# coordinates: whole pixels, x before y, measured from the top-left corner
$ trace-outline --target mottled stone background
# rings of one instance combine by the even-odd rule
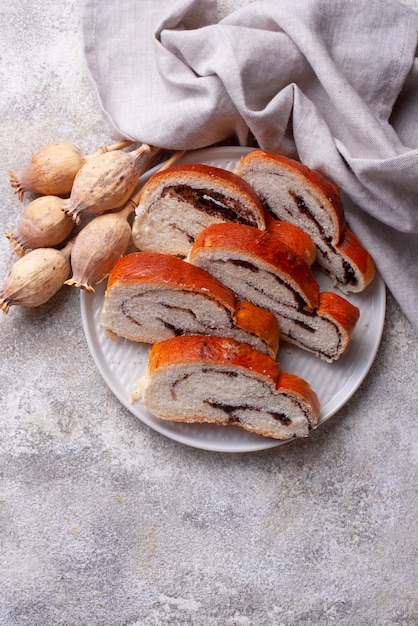
[[[417,393],[417,361],[416,336],[389,293],[383,341],[368,377],[347,405],[309,439],[250,455],[212,453],[183,446],[154,432],[131,415],[110,392],[93,363],[82,330],[78,291],[63,288],[50,302],[34,311],[16,307],[0,319],[1,414],[0,427],[0,626],[166,626],[273,626],[277,625],[412,626],[418,623],[417,604],[416,443]],[[71,140],[88,153],[110,141],[83,61],[79,0],[29,1],[2,0],[0,11],[0,216],[1,232],[14,230],[23,208],[9,187],[7,168],[19,171],[39,147],[58,140]],[[15,257],[4,236],[0,238],[0,282],[4,280]],[[220,2],[221,14],[244,2]]]

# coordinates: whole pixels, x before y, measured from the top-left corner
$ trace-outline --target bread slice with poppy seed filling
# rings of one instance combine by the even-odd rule
[[[328,292],[320,293],[319,286],[309,266],[304,259],[285,244],[279,242],[268,234],[247,226],[234,224],[215,224],[203,230],[196,239],[188,258],[189,262],[211,273],[225,285],[234,291],[238,299],[248,300],[257,306],[270,310],[278,319],[281,338],[329,362],[337,360],[345,350],[351,338],[360,313],[358,308],[340,295]]]
[[[241,158],[234,171],[250,184],[259,196],[265,207],[275,218],[295,224],[308,233],[312,238],[316,246],[316,261],[323,271],[330,276],[334,285],[344,293],[361,292],[374,279],[375,269],[372,257],[363,246],[347,224],[338,188],[316,171],[293,159],[259,150],[254,150]]]
[[[247,224],[265,230],[265,211],[262,203],[250,185],[237,175],[225,169],[202,164],[177,165],[155,173],[143,187],[132,226],[132,237],[134,245],[141,251],[162,252],[183,257],[187,255],[198,232],[210,224],[220,222],[235,222]]]
[[[275,358],[277,354],[279,342],[279,326],[276,318],[272,313],[249,302],[239,302],[233,291],[222,284],[209,273],[175,256],[148,252],[138,252],[122,257],[116,264],[109,277],[99,324],[110,333],[137,342],[152,343],[178,335],[191,334],[219,335],[234,338],[238,341],[245,342]]]
[[[306,381],[295,375],[282,372],[278,363],[270,357],[244,344],[226,338],[198,336],[182,336],[154,344],[150,349],[147,370],[139,382],[136,390],[132,395],[132,401],[141,400],[154,415],[162,419],[179,422],[216,424],[221,426],[233,425],[263,436],[283,440],[307,436],[317,426],[320,409],[318,397]]]

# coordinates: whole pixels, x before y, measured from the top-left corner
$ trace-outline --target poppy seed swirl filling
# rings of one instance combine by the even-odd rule
[[[196,209],[201,211],[210,216],[235,223],[242,223],[257,227],[254,217],[239,200],[224,195],[211,189],[195,188],[185,185],[174,185],[172,186],[166,186],[162,192],[161,197],[170,197],[175,199],[180,202],[186,202],[192,204]]]
[[[265,217],[262,203],[251,187],[242,190],[243,181],[238,178],[239,185],[215,176],[205,176],[201,179],[195,175],[184,175],[180,173],[178,177],[168,175],[168,180],[158,179],[155,185],[145,185],[132,226],[132,240],[137,249],[141,251],[163,252],[184,258],[188,255],[195,239],[201,230],[213,223],[230,223],[251,226],[265,231]],[[148,182],[152,183],[153,178]]]
[[[131,322],[140,326],[147,322],[145,318],[148,307],[152,310],[156,325],[161,324],[161,329],[165,328],[168,332],[164,333],[167,337],[179,335],[189,332],[197,332],[203,335],[219,327],[228,328],[233,328],[233,319],[231,311],[218,305],[211,298],[186,292],[182,293],[182,305],[173,303],[172,293],[161,290],[151,290],[150,292],[138,293],[122,302],[121,311]],[[204,298],[207,311],[206,315],[199,313],[200,308],[199,301]],[[216,317],[207,310],[215,306],[217,323],[212,319]]]
[[[198,324],[197,318],[195,314],[191,309],[183,307],[171,305],[168,303],[159,302],[159,306],[165,311],[166,315],[160,315],[155,317],[156,322],[160,324],[169,330],[173,336],[177,336],[183,334],[188,331],[184,327],[179,324],[177,326],[167,321],[175,313],[179,314],[183,322],[187,319],[189,328]],[[138,294],[138,295],[122,302],[121,309],[122,314],[131,322],[139,326],[143,326],[141,300],[144,298],[144,294]]]
[[[158,289],[152,289],[121,299],[119,307],[122,315],[132,326],[131,337],[135,336],[135,328],[138,328],[142,340],[152,342],[188,334],[211,335],[217,334],[235,338],[251,345],[262,352],[269,353],[270,349],[266,339],[252,331],[238,326],[234,315],[234,311],[222,305],[209,296],[199,293],[177,290],[175,294],[170,290]]]
[[[279,402],[271,385],[261,379],[247,375],[243,372],[231,371],[220,366],[211,367],[205,365],[198,371],[186,373],[171,381],[167,395],[173,403],[177,403],[181,398],[185,398],[192,388],[201,388],[201,382],[202,376],[208,378],[211,382],[201,394],[200,400],[207,411],[215,416],[222,412],[224,423],[234,425],[245,425],[255,419],[266,424],[272,421],[279,423],[283,431],[292,430],[294,423],[303,423],[307,434],[315,427],[309,412],[297,398],[285,393],[280,394]],[[251,391],[251,401],[243,400],[242,393],[237,390],[243,385]],[[229,397],[225,397],[224,383],[228,379]],[[297,437],[295,433],[289,432],[289,438]],[[223,391],[217,394],[217,388]]]

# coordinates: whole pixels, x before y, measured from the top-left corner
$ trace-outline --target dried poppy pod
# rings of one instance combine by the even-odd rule
[[[11,306],[16,305],[27,307],[36,307],[45,303],[60,289],[70,272],[69,256],[74,242],[70,241],[62,250],[51,248],[39,248],[31,251],[15,262],[8,277],[0,290],[0,309],[7,315]]]
[[[82,289],[91,293],[95,292],[93,284],[101,282],[110,272],[118,260],[125,252],[129,244],[131,236],[131,228],[127,220],[130,214],[136,206],[132,203],[128,202],[122,210],[116,213],[108,213],[100,215],[89,222],[77,235],[71,254],[72,277],[64,282],[65,284]]]
[[[78,147],[69,142],[56,142],[43,147],[33,155],[31,160],[18,175],[9,169],[10,183],[19,200],[23,200],[25,192],[38,193],[38,194],[64,196],[70,193],[75,176],[87,160],[100,153],[120,149],[133,143],[132,141],[124,140],[100,149],[91,155],[84,155]]]
[[[79,171],[75,178],[69,199],[65,201],[64,210],[73,220],[76,224],[80,224],[82,215],[97,215],[121,207],[126,203],[133,192],[141,174],[148,164],[141,163],[142,157],[150,152],[151,148],[143,143],[139,148],[131,152],[116,151],[100,154],[88,160]]]
[[[123,208],[117,212],[102,214],[92,220],[78,233],[71,254],[72,277],[67,280],[65,284],[82,289],[94,294],[93,284],[99,283],[109,274],[120,257],[124,255],[131,239],[131,227],[128,221],[129,215],[137,208],[141,192],[139,188],[129,199]],[[186,151],[177,151],[161,166],[161,170],[169,167],[179,159]],[[146,168],[161,154],[162,150],[158,149],[147,159]]]
[[[9,239],[12,249],[20,256],[22,256],[30,249],[53,247],[63,242],[71,232],[74,226],[74,222],[63,211],[63,199],[56,196],[41,196],[28,204],[24,210],[23,214],[14,233],[8,232],[4,233],[4,236]]]

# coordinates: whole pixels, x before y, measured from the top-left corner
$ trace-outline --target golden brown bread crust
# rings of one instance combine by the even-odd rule
[[[322,316],[330,319],[338,323],[345,332],[347,336],[347,344],[354,330],[360,315],[360,311],[358,307],[354,305],[346,299],[333,292],[321,292],[317,313]]]
[[[279,376],[276,383],[276,390],[285,393],[289,392],[293,395],[296,395],[307,402],[311,406],[312,412],[317,420],[320,413],[320,403],[317,395],[305,380],[293,374],[280,370]]]
[[[277,319],[274,314],[267,310],[257,306],[247,301],[237,302],[234,317],[236,325],[240,327],[244,330],[252,334],[257,335],[263,340],[268,347],[271,354],[277,355],[279,347],[279,325]]]
[[[191,263],[201,248],[209,248],[213,247],[234,250],[232,251],[243,250],[250,257],[261,260],[275,272],[287,274],[290,283],[296,286],[299,292],[303,294],[307,303],[307,308],[315,309],[319,301],[319,288],[310,267],[302,257],[286,244],[270,234],[245,225],[220,223],[211,225],[200,232],[195,241],[189,256]]]
[[[174,256],[149,252],[135,252],[119,259],[109,276],[107,289],[111,289],[116,283],[132,283],[136,281],[143,283],[145,281],[163,285],[169,282],[173,282],[183,289],[193,291],[203,291],[211,294],[231,310],[235,310],[236,304],[236,299],[233,292],[210,274]]]
[[[369,253],[362,245],[352,230],[347,225],[339,242],[334,246],[337,252],[347,259],[351,265],[357,268],[357,274],[361,279],[359,287],[359,290],[363,290],[373,279],[375,275],[375,266],[373,258]]]
[[[148,366],[148,372],[151,376],[159,367],[187,362],[221,363],[226,362],[234,366],[249,369],[260,375],[271,379],[272,384],[276,384],[279,377],[280,367],[277,361],[267,355],[253,349],[247,344],[238,343],[232,339],[215,337],[191,335],[184,335],[153,344],[150,348]]]
[[[265,208],[259,197],[250,185],[238,175],[230,171],[220,168],[203,164],[193,163],[192,164],[176,165],[164,170],[156,172],[143,187],[140,198],[140,204],[146,204],[148,196],[152,195],[162,182],[167,188],[172,184],[178,185],[182,183],[186,186],[193,180],[201,186],[211,190],[215,181],[221,184],[226,194],[229,192],[239,196],[245,203],[252,207],[253,212],[253,216],[256,220],[256,226],[263,231],[265,228]]]
[[[324,202],[328,203],[332,206],[334,213],[335,236],[334,243],[338,242],[344,230],[346,225],[344,213],[338,188],[325,178],[318,172],[309,168],[300,162],[281,155],[266,152],[262,150],[255,150],[242,157],[237,166],[236,171],[238,173],[243,162],[250,166],[252,163],[257,164],[257,162],[266,163],[270,161],[290,170],[297,174],[314,188],[318,194],[324,198]]]
[[[310,266],[314,263],[316,256],[316,246],[309,234],[307,233],[297,226],[291,223],[276,219],[272,215],[267,212],[266,215],[266,229],[268,233],[282,241],[297,252]]]

